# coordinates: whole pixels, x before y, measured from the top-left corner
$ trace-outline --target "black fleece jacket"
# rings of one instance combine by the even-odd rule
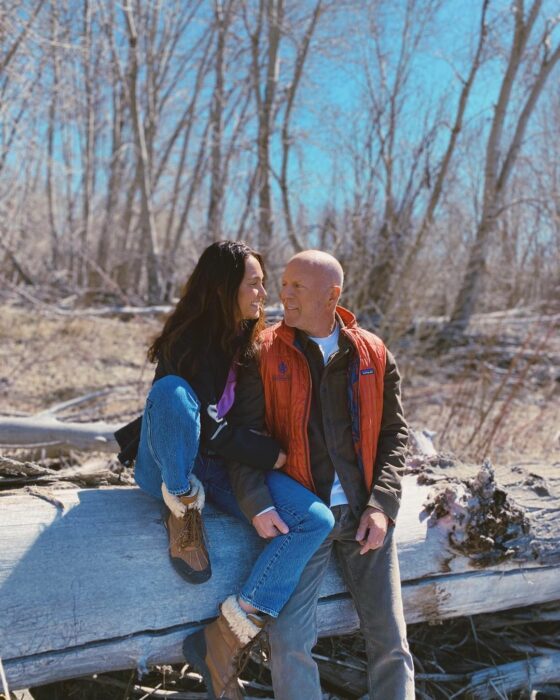
[[[230,423],[229,414],[219,419],[217,415],[217,404],[223,393],[231,364],[232,358],[225,355],[219,348],[208,347],[196,372],[186,375],[178,371],[178,357],[173,357],[168,365],[161,359],[156,368],[154,382],[170,374],[174,374],[183,378],[190,384],[200,402],[200,421],[201,425],[200,444],[201,452],[214,453],[230,460],[237,460],[257,469],[266,470],[272,469],[277,460],[280,450],[279,442],[253,429],[250,423]],[[130,465],[136,456],[140,434],[142,415],[139,418],[125,426],[114,434],[121,448],[119,459],[124,463]]]

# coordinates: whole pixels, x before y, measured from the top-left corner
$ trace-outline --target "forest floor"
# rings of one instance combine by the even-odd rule
[[[426,327],[433,328],[434,320],[394,342],[392,348],[401,369],[405,410],[412,428],[431,431],[437,452],[474,465],[488,458],[496,465],[546,464],[555,469],[560,466],[560,315],[557,310],[521,309],[476,317],[470,327],[467,342],[435,356]],[[81,422],[103,419],[112,423],[123,423],[139,414],[154,373],[146,358],[147,345],[161,327],[162,316],[101,316],[87,310],[58,310],[53,307],[17,303],[13,300],[0,306],[0,415],[31,415],[82,396],[87,399],[57,413],[58,418]],[[515,611],[528,623],[515,622],[513,612],[486,616],[450,620],[435,628],[425,625],[412,625],[409,634],[419,674],[418,697],[435,698],[461,697],[466,679],[471,670],[523,657],[523,643],[552,638],[552,624],[546,616],[535,622],[531,612]],[[148,689],[176,691],[167,697],[202,698],[196,676],[181,676],[178,669],[164,668],[139,682],[128,672],[32,689],[34,700],[164,697]],[[361,638],[353,637],[322,640],[316,652],[324,658],[320,666],[325,687],[331,698],[358,698],[366,692]],[[270,697],[269,677],[263,668],[261,679],[253,673],[246,691],[252,696]],[[543,687],[533,698],[560,697],[560,685]],[[519,693],[507,697],[530,697]],[[81,460],[80,454],[66,459]]]
[[[558,419],[558,402],[560,395],[560,313],[515,310],[511,312],[477,317],[471,325],[467,343],[436,356],[429,352],[429,340],[419,341],[418,334],[405,336],[391,346],[400,366],[406,415],[412,427],[433,431],[438,452],[451,452],[461,459],[479,461],[486,457],[501,463],[516,463],[525,460],[553,461],[558,458],[560,431]],[[0,306],[0,412],[5,415],[29,415],[77,397],[93,394],[90,399],[57,415],[80,422],[103,419],[109,422],[120,422],[140,413],[153,375],[153,368],[146,359],[146,348],[161,326],[161,316],[111,318],[87,315],[87,311],[62,313],[12,304]]]

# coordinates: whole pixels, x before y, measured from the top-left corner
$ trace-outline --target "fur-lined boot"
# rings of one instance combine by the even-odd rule
[[[178,573],[189,582],[197,584],[206,582],[211,576],[211,568],[209,556],[205,541],[204,532],[201,513],[205,502],[205,496],[202,484],[192,473],[189,478],[191,486],[190,490],[186,495],[177,496],[169,493],[166,486],[162,483],[162,493],[166,508],[164,523],[168,533],[169,543],[169,554],[172,564]]]
[[[266,620],[257,614],[247,613],[239,606],[236,596],[232,595],[221,604],[218,618],[201,630],[187,637],[183,644],[183,653],[187,662],[196,668],[204,677],[210,699],[243,700],[238,681],[238,675],[242,670],[254,641],[263,629]]]

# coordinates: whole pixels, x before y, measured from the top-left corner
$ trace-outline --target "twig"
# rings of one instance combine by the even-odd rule
[[[356,670],[364,672],[366,669],[365,664],[361,665],[361,666],[343,661],[333,658],[313,653],[312,655],[314,659],[326,662]]]
[[[51,416],[61,411],[74,406],[82,404],[94,399],[114,393],[119,393],[129,388],[126,384],[122,386],[111,387],[95,391],[54,405],[38,413],[34,414],[34,418],[41,418]]]
[[[6,676],[4,671],[3,662],[2,664],[2,659],[0,656],[0,677],[2,682],[3,692],[7,700],[9,700],[10,696],[10,693]]]

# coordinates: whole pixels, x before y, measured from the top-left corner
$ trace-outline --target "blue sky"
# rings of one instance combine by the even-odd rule
[[[339,29],[344,48],[331,59],[324,58],[320,44],[308,65],[305,90],[301,90],[293,125],[293,132],[303,131],[306,135],[299,148],[303,168],[298,168],[297,147],[293,150],[291,165],[292,182],[311,207],[320,207],[332,194],[333,168],[342,151],[333,144],[332,125],[348,134],[350,123],[364,115],[360,71],[356,66],[362,57],[365,40],[361,27],[352,26],[352,13],[340,16]],[[404,113],[406,124],[400,135],[413,143],[423,127],[420,117],[425,111],[438,109],[442,99],[446,96],[445,107],[450,119],[455,114],[461,87],[458,75],[466,77],[478,37],[482,0],[450,0],[444,2],[414,58],[411,85]],[[479,70],[466,111],[465,132],[472,125],[481,126],[481,137],[478,145],[482,151],[499,89],[504,63],[500,54],[496,52],[496,41],[494,35],[491,56]],[[499,22],[502,49],[509,50],[511,39],[511,1],[493,0],[487,16],[492,24]],[[392,4],[391,15],[382,26],[387,45],[397,52],[400,33],[398,14],[403,1]],[[443,125],[439,133],[440,148],[446,145],[450,132]],[[342,191],[347,174],[341,170],[338,179]],[[555,7],[549,1],[546,5],[550,13]],[[315,41],[322,39],[320,28]],[[340,60],[345,50],[347,60]],[[555,79],[551,75],[549,89]]]

